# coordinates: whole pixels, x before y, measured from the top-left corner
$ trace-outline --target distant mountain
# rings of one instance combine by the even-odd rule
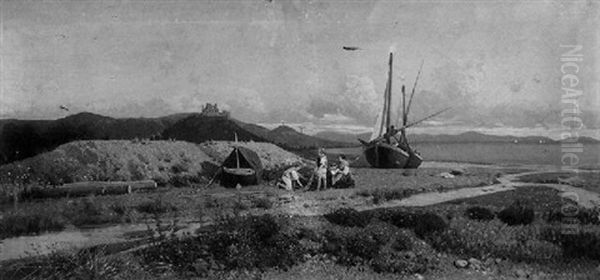
[[[268,142],[268,140],[251,132],[243,127],[237,122],[225,117],[208,117],[200,115],[193,115],[177,122],[163,131],[162,138],[169,139],[182,140],[190,142],[199,143],[211,140],[225,140],[234,141],[236,133],[238,140],[245,141]]]
[[[289,126],[281,125],[267,133],[267,138],[274,143],[288,147],[296,148],[317,147],[329,148],[336,147],[342,147],[349,146],[348,143],[343,142],[339,141],[334,141],[313,136],[310,136],[297,131]]]
[[[410,143],[516,143],[542,143],[547,144],[558,143],[560,142],[544,136],[527,136],[523,137],[490,135],[472,131],[454,135],[449,135],[443,134],[439,135],[421,134],[409,134],[408,136]],[[370,133],[356,134],[339,133],[326,131],[317,133],[315,136],[326,139],[331,140],[349,143],[357,143],[357,138],[365,140],[370,137]],[[600,140],[588,137],[579,137],[576,142],[582,143],[595,144],[600,143]]]
[[[326,139],[332,141],[349,143],[354,144],[359,144],[358,139],[368,140],[370,138],[371,134],[372,133],[353,134],[347,133],[343,133],[331,131],[323,131],[315,134],[314,136],[322,139]]]

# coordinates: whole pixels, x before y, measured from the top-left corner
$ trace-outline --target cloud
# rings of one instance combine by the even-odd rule
[[[372,125],[382,105],[382,94],[377,94],[375,88],[373,80],[369,77],[365,76],[350,75],[346,77],[344,89],[338,92],[333,92],[329,94],[314,96],[307,109],[307,112],[317,118],[333,122],[345,122],[354,120],[356,123]]]

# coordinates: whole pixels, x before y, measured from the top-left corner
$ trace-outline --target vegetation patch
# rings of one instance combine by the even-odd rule
[[[156,199],[152,201],[146,201],[141,203],[136,206],[135,207],[136,210],[143,213],[152,214],[163,214],[165,213],[177,211],[177,207],[166,201],[161,199]]]
[[[330,213],[323,215],[331,223],[347,227],[365,227],[369,223],[371,218],[369,214],[362,212],[360,212],[352,208],[339,208]]]
[[[398,200],[406,198],[414,194],[419,193],[419,191],[414,189],[401,189],[379,188],[376,189],[367,189],[356,192],[358,193],[356,194],[364,197],[372,197],[373,204],[379,204],[387,201],[394,200]]]
[[[491,220],[495,218],[495,215],[493,211],[487,208],[478,206],[473,206],[475,207],[470,207],[466,209],[465,213],[468,218],[476,220]]]
[[[562,251],[560,247],[546,240],[541,237],[537,228],[531,225],[508,227],[498,220],[482,221],[471,220],[463,217],[459,217],[451,221],[449,228],[436,234],[427,236],[427,240],[435,249],[467,257],[475,257],[481,259],[485,259],[490,257],[510,259],[514,261],[546,261],[560,257],[562,255]]]
[[[301,261],[303,254],[303,250],[297,239],[284,232],[274,217],[267,215],[248,217],[236,217],[226,220],[210,229],[204,230],[196,237],[177,240],[167,240],[145,249],[139,253],[145,263],[151,266],[162,263],[172,265],[177,271],[195,274],[201,276],[207,275],[208,271],[217,271],[241,269],[264,269],[272,267],[287,268]]]
[[[588,225],[586,224],[600,225],[600,208],[591,208],[580,207],[573,202],[566,206],[566,205],[558,209],[552,209],[546,213],[546,221],[550,223],[557,222],[571,222],[574,218],[581,224]]]
[[[66,223],[62,217],[54,215],[53,213],[43,212],[32,214],[27,214],[15,212],[4,213],[6,214],[0,219],[0,238],[7,238],[17,236],[42,233],[48,231],[59,231],[65,229]]]
[[[387,272],[411,274],[416,273],[422,273],[435,266],[436,259],[433,250],[419,242],[417,238],[409,231],[398,228],[383,222],[375,222],[363,228],[356,227],[350,228],[336,228],[325,230],[324,237],[322,243],[322,249],[325,254],[332,256],[337,263],[348,266],[363,265],[368,265],[378,272]]]
[[[535,217],[535,213],[533,208],[525,205],[520,201],[516,201],[515,203],[504,209],[498,213],[498,218],[503,222],[507,224],[512,226],[517,225],[527,225],[533,222]]]

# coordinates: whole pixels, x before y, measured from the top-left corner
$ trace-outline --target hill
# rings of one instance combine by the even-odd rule
[[[195,143],[200,143],[212,140],[222,140],[231,141],[235,139],[236,133],[239,141],[245,141],[268,142],[268,140],[245,129],[236,122],[228,118],[220,117],[209,117],[198,115],[192,115],[176,123],[164,130],[162,136],[166,139],[171,139],[182,140]]]
[[[157,118],[133,118],[117,119],[90,113],[79,113],[55,120],[0,120],[0,164],[27,158],[52,149],[60,145],[71,141],[82,140],[102,139],[106,140],[111,139],[160,138],[163,130],[190,114],[180,114]]]

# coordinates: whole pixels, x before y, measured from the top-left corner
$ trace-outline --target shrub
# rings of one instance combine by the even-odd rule
[[[475,207],[469,207],[466,211],[466,216],[471,219],[478,220],[491,220],[495,218],[495,214],[490,210],[486,208],[477,206],[473,206]]]
[[[38,234],[47,231],[59,231],[65,229],[65,222],[61,217],[52,213],[42,212],[40,213],[27,214],[19,213],[7,213],[0,221],[0,237],[5,238],[30,234]]]
[[[153,201],[147,201],[143,202],[134,208],[140,212],[141,212],[149,214],[163,214],[169,212],[177,211],[177,207],[169,203],[164,201],[161,199],[157,199]]]
[[[563,232],[560,227],[555,227],[551,228],[547,228],[541,232],[542,238],[559,246],[563,249],[564,256],[570,258],[587,258],[595,260],[600,260],[600,234],[597,230],[573,232]]]
[[[534,219],[535,215],[533,208],[525,206],[521,202],[517,201],[505,209],[504,209],[498,213],[498,218],[503,222],[507,224],[512,226],[517,225],[527,225],[532,223]]]
[[[399,210],[389,210],[385,209],[377,212],[377,217],[381,220],[389,223],[400,228],[413,228],[415,227],[418,214]]]
[[[429,234],[445,230],[448,226],[445,220],[441,217],[435,214],[427,212],[423,213],[417,213],[395,210],[382,210],[377,215],[378,219],[388,222],[393,225],[402,228],[408,228],[413,229],[417,236],[424,237]]]
[[[352,208],[339,208],[332,212],[324,215],[325,218],[330,222],[339,225],[349,227],[365,227],[370,221],[370,216],[366,213],[362,212],[358,212],[358,211]]]
[[[422,238],[434,233],[438,233],[448,228],[448,225],[445,220],[441,217],[435,214],[431,213],[425,213],[419,215],[416,219],[415,227],[414,230],[417,235]]]

